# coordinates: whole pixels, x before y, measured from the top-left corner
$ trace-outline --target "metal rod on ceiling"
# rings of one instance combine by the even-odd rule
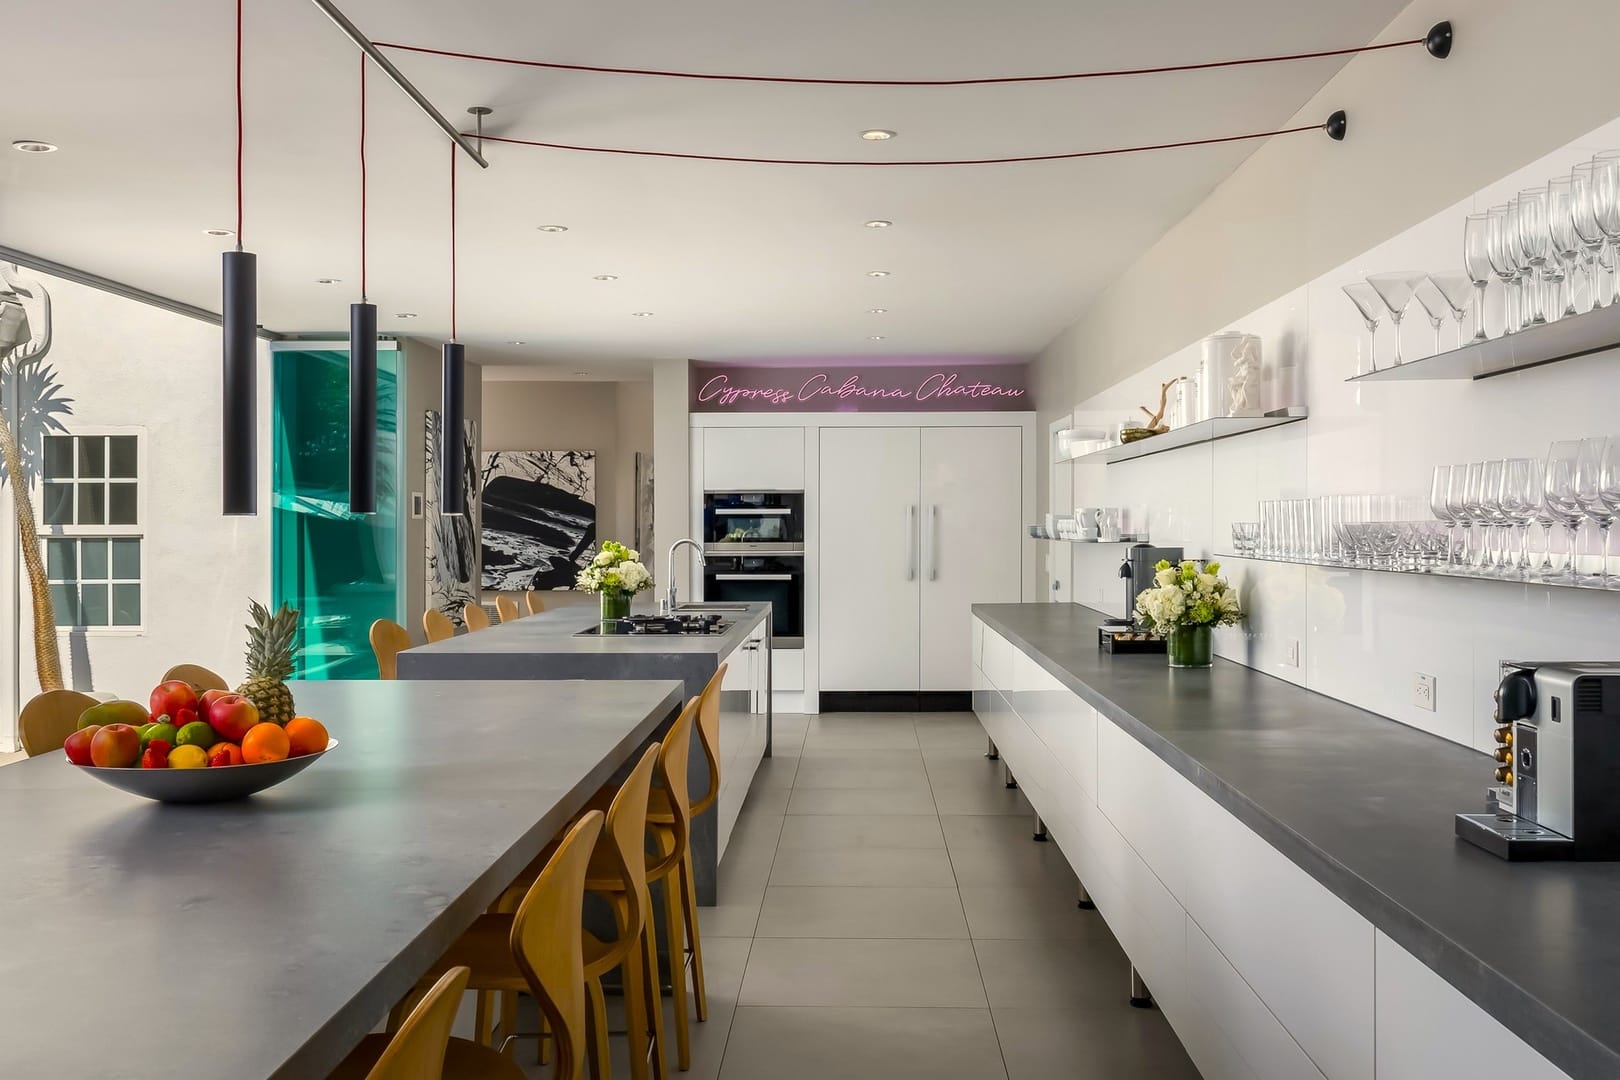
[[[482,168],[489,168],[489,163],[465,136],[439,112],[437,108],[416,88],[331,0],[311,0],[315,5],[332,20],[343,33],[373,61],[454,143]]]

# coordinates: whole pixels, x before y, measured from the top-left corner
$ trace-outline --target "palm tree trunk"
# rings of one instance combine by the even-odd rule
[[[20,546],[32,596],[35,657],[39,684],[43,691],[64,689],[54,614],[45,567],[41,556],[36,520],[17,445],[10,424],[0,414],[0,446],[15,505]]]

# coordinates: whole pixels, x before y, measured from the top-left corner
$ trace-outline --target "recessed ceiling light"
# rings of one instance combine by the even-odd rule
[[[881,219],[873,219],[865,222],[864,227],[871,229],[881,229],[890,227],[894,224],[891,220]]]
[[[874,308],[870,309],[867,309],[867,313],[870,314],[879,315],[887,313],[888,309],[882,308]]]
[[[522,346],[526,344],[526,341],[520,340],[509,341],[509,344],[515,346]]]
[[[869,335],[867,340],[878,341],[884,340],[884,335]]]
[[[877,278],[885,278],[890,276],[890,272],[885,270],[874,270],[866,272],[868,277]]]
[[[320,278],[315,280],[317,284],[326,285],[340,284],[342,279],[334,278]]]
[[[860,136],[863,140],[870,141],[885,141],[894,138],[896,134],[894,130],[880,129],[868,129],[861,132]]]
[[[561,233],[569,231],[567,226],[555,224],[537,226],[538,231],[549,233]]]
[[[210,228],[203,230],[205,235],[217,237],[229,237],[235,235],[234,230],[226,228]]]
[[[575,371],[573,374],[576,376],[587,376],[589,373],[586,371]]]
[[[654,313],[650,311],[640,311],[631,313],[635,317],[648,317],[653,315]]]
[[[400,312],[395,314],[395,317],[399,319],[410,319],[417,318],[419,314],[412,312]]]
[[[599,274],[593,276],[593,280],[605,282],[609,282],[618,280],[618,275],[610,274]]]
[[[55,152],[59,149],[58,145],[38,140],[23,139],[12,142],[13,148],[21,152],[38,154]]]

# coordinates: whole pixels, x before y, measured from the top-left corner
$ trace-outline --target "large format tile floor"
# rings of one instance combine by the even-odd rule
[[[1128,962],[1097,913],[1078,910],[1076,880],[1054,844],[1032,842],[1033,813],[1018,792],[1005,789],[999,764],[984,759],[985,736],[972,714],[832,714],[777,717],[774,755],[757,778],[721,868],[721,906],[700,911],[712,1018],[693,1027],[693,1078],[732,1080],[790,1080],[836,1078],[1070,1080],[1194,1077],[1198,1075],[1160,1012],[1128,1007]]]

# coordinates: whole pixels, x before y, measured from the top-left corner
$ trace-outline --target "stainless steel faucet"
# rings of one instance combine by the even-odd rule
[[[700,565],[706,565],[706,560],[700,543],[692,538],[683,538],[674,542],[668,550],[666,582],[667,586],[665,614],[674,614],[677,608],[677,587],[674,572],[674,559],[676,550],[683,545],[690,545],[696,551]]]

